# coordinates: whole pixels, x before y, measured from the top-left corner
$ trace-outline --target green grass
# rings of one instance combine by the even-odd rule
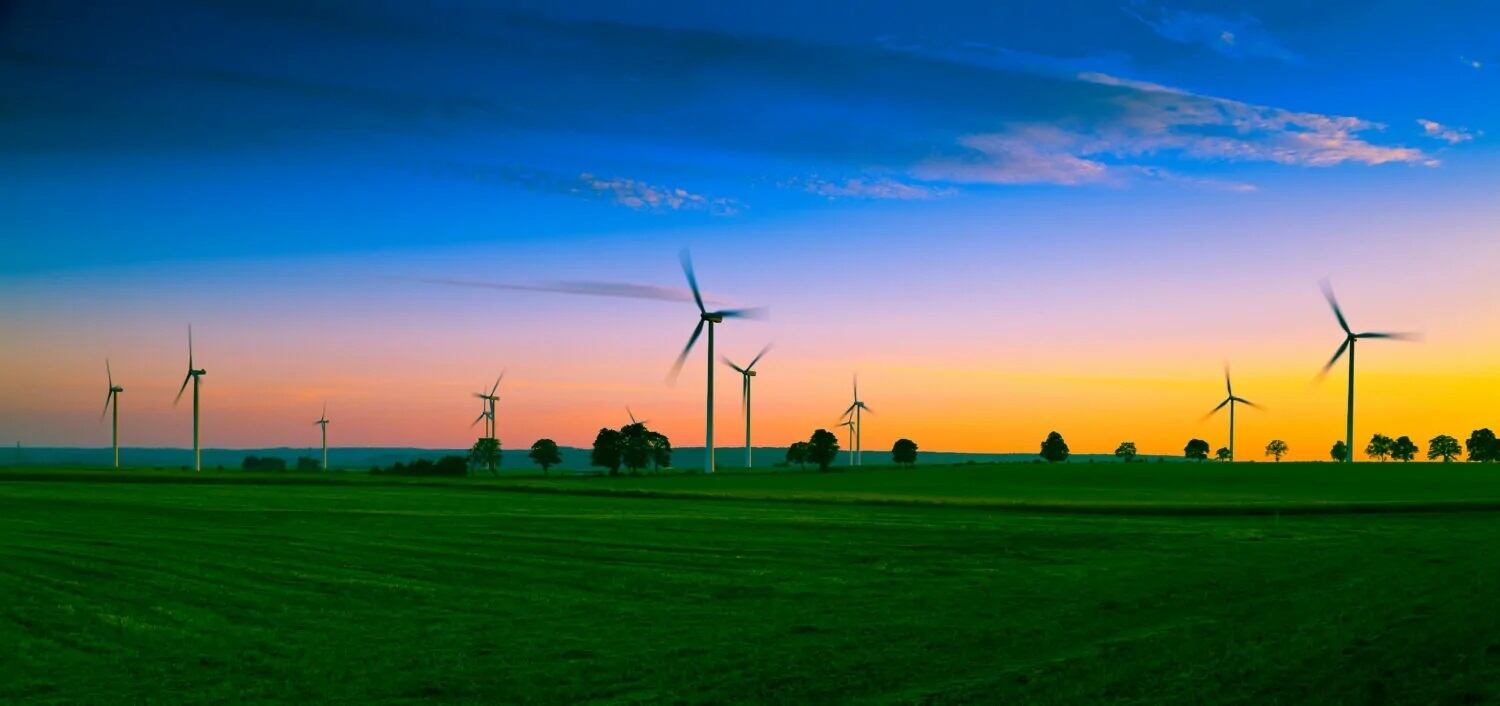
[[[1196,469],[1163,466],[965,467],[851,473],[413,483],[380,479],[136,473],[133,483],[106,483],[95,473],[0,473],[0,703],[291,702],[662,703],[780,702],[1075,703],[1472,703],[1500,696],[1500,513],[1235,516],[1086,515],[868,501],[890,497],[1142,505],[1444,501],[1497,497],[1497,467],[1292,464]],[[637,492],[739,494],[734,501],[692,497],[615,497],[573,493]],[[499,492],[538,485],[565,492]],[[817,502],[750,500],[778,494]]]

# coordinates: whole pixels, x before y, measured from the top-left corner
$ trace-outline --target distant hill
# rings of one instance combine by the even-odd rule
[[[449,449],[394,447],[330,447],[330,465],[333,469],[366,471],[375,466],[386,467],[398,462],[408,463],[419,458],[436,459],[445,455],[466,455],[467,449]],[[110,448],[51,447],[22,448],[0,453],[0,466],[110,466]],[[244,449],[204,449],[202,453],[205,468],[238,469],[246,456],[282,458],[291,467],[299,456],[319,457],[320,449],[275,447]],[[126,447],[121,449],[121,461],[124,466],[169,468],[186,467],[191,464],[191,450],[182,448],[142,448]],[[918,464],[1001,463],[1029,463],[1038,459],[1035,453],[982,453],[921,451]],[[589,449],[561,446],[563,462],[558,468],[568,471],[589,471]],[[502,457],[502,471],[534,472],[536,468],[527,457],[528,449],[506,449]],[[687,447],[674,449],[673,465],[678,468],[695,468],[703,465],[703,447]],[[754,452],[757,467],[771,467],[785,459],[786,447],[755,447]],[[720,467],[742,467],[744,449],[719,447],[715,458]],[[1076,454],[1070,460],[1075,463],[1118,462],[1111,454]],[[885,465],[890,463],[890,452],[869,450],[864,455],[865,465]],[[1147,460],[1183,461],[1180,457],[1142,457]],[[835,465],[847,465],[847,453],[841,452]]]

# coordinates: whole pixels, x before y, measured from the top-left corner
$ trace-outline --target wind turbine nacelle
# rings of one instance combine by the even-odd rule
[[[718,313],[704,313],[701,317],[703,320],[712,323],[722,323],[723,319],[722,315]]]
[[[757,375],[757,371],[750,370],[743,373],[747,376],[752,377]]]

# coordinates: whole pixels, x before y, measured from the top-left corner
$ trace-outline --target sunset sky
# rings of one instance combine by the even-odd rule
[[[480,391],[504,368],[498,434],[507,449],[542,437],[585,446],[600,426],[622,424],[627,405],[682,446],[702,445],[704,350],[696,350],[675,386],[663,380],[697,320],[691,303],[434,285],[431,278],[546,286],[561,282],[613,282],[682,289],[677,251],[690,247],[706,294],[726,305],[767,306],[766,321],[729,321],[718,329],[719,351],[742,360],[774,341],[755,384],[756,445],[784,445],[837,422],[856,371],[869,407],[864,446],[882,451],[903,435],[927,450],[1031,452],[1055,428],[1077,452],[1106,453],[1130,439],[1145,453],[1178,454],[1191,436],[1226,445],[1227,419],[1201,419],[1223,397],[1222,364],[1233,363],[1236,392],[1265,408],[1239,413],[1240,458],[1255,459],[1270,438],[1285,439],[1295,459],[1321,459],[1344,430],[1345,369],[1314,379],[1342,338],[1317,284],[1329,277],[1356,330],[1420,331],[1425,341],[1360,343],[1357,435],[1465,436],[1476,427],[1500,428],[1500,11],[1491,4],[1090,2],[436,3],[358,1],[95,4],[17,0],[0,8],[0,442],[37,446],[107,446],[105,356],[120,384],[123,445],[189,446],[190,405],[171,405],[186,368],[186,326],[193,324],[204,381],[205,447],[314,446],[325,399],[331,446],[469,446]],[[718,367],[719,447],[738,444],[739,378]]]

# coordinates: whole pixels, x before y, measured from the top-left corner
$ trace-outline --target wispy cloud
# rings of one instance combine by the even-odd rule
[[[1417,119],[1417,123],[1421,126],[1425,135],[1432,138],[1442,140],[1451,144],[1458,144],[1473,140],[1476,135],[1481,133],[1472,133],[1466,128],[1445,125],[1429,119]]]
[[[804,191],[830,199],[923,200],[950,195],[953,191],[949,189],[911,183],[888,177],[849,178],[842,181],[831,181],[814,176],[809,178],[789,180],[785,185],[800,188]]]
[[[1143,23],[1159,36],[1177,43],[1200,45],[1225,56],[1237,59],[1252,58],[1266,58],[1296,64],[1302,60],[1299,55],[1287,48],[1254,17],[1243,13],[1233,17],[1172,9],[1146,2],[1133,2],[1122,8],[1124,12]]]
[[[1187,92],[1161,85],[1093,73],[1079,74],[1079,81],[1119,89],[1111,100],[1118,110],[1108,119],[1085,124],[1013,123],[996,132],[961,137],[962,154],[922,162],[912,173],[925,180],[966,183],[1075,185],[1097,183],[1120,183],[1135,176],[1233,191],[1252,191],[1253,185],[1202,179],[1134,162],[1141,158],[1164,155],[1208,162],[1263,162],[1306,167],[1327,167],[1348,163],[1366,164],[1409,163],[1433,166],[1438,162],[1417,148],[1373,144],[1364,137],[1385,127],[1360,118],[1291,111]]]
[[[675,211],[690,210],[705,211],[719,215],[732,215],[738,213],[743,207],[738,201],[727,198],[708,197],[679,188],[655,185],[635,179],[619,177],[603,178],[584,172],[578,178],[584,187],[608,198],[617,204],[638,210],[670,210]]]
[[[1485,63],[1479,59],[1464,56],[1460,56],[1459,59],[1462,64],[1474,70],[1481,70],[1485,67]]]

